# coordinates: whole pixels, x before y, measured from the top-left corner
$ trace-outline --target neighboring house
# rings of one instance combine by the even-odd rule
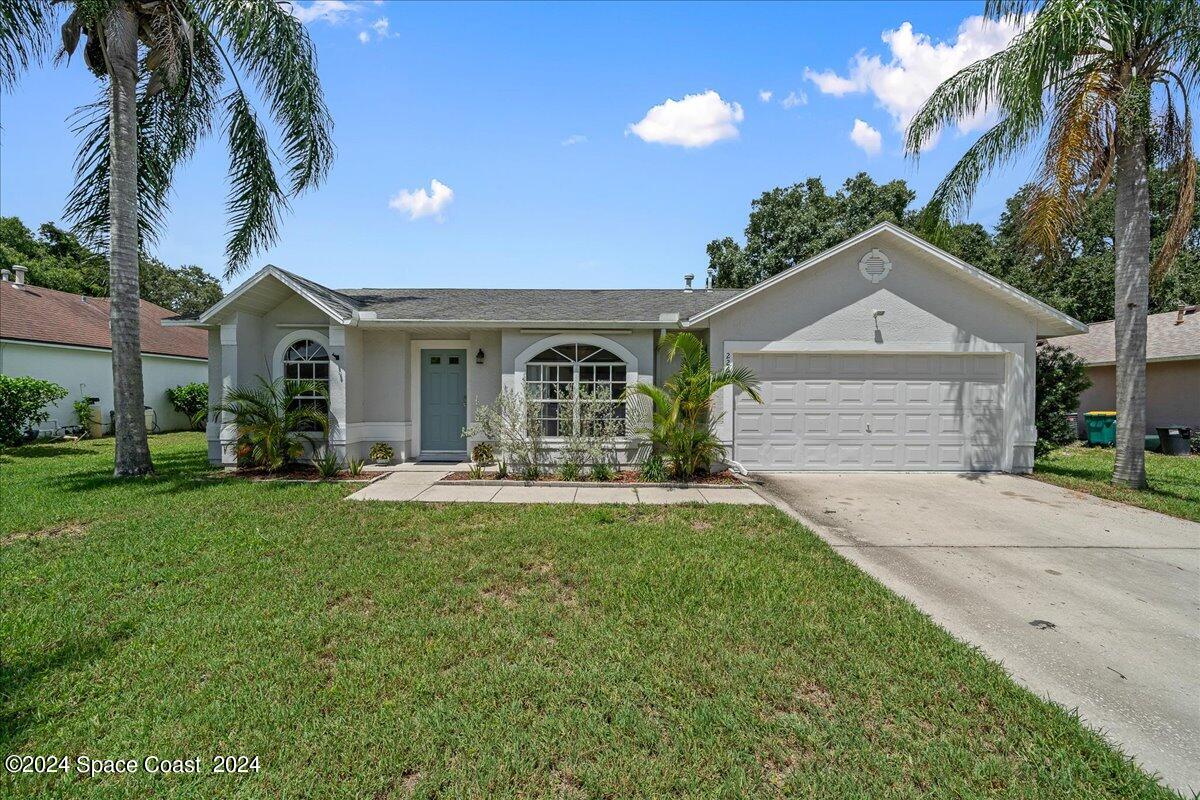
[[[1178,311],[1147,315],[1146,391],[1146,422],[1148,433],[1158,427],[1187,426],[1200,431],[1200,312],[1200,306],[1183,306]],[[1115,372],[1115,334],[1112,320],[1091,324],[1088,333],[1059,339],[1056,344],[1065,346],[1085,361],[1092,386],[1080,396],[1079,435],[1085,437],[1085,421],[1082,414],[1091,411],[1111,411],[1116,409]]]
[[[763,406],[729,389],[719,396],[719,433],[741,465],[758,470],[873,470],[1030,471],[1033,459],[1035,346],[1038,338],[1080,333],[1086,326],[886,222],[747,290],[330,289],[270,265],[261,270],[197,319],[165,320],[164,324],[208,329],[211,401],[218,401],[222,386],[250,385],[262,375],[328,380],[333,448],[361,458],[374,441],[388,441],[401,459],[463,459],[470,445],[461,434],[480,404],[492,403],[503,387],[535,389],[577,382],[619,396],[633,381],[661,381],[671,373],[657,347],[666,333],[689,329],[707,341],[714,365],[744,363],[762,380]],[[208,428],[210,459],[231,462],[234,432],[227,419]],[[543,401],[546,434],[556,434],[553,400]]]
[[[0,374],[33,377],[54,382],[68,390],[68,396],[49,409],[50,420],[42,426],[77,424],[73,403],[85,397],[98,397],[105,432],[111,432],[110,413],[113,407],[113,384],[108,300],[47,289],[24,283],[24,268],[17,267],[14,281],[6,269],[0,284]],[[143,300],[140,305],[142,360],[145,404],[153,409],[158,430],[176,430],[190,427],[187,418],[173,409],[165,390],[179,385],[207,380],[207,339],[203,332],[162,327],[160,322],[174,313]]]

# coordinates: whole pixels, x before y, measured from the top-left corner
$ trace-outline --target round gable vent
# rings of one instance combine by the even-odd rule
[[[884,253],[877,249],[873,249],[861,258],[859,265],[859,270],[863,277],[873,283],[879,283],[888,275],[892,267],[892,263]]]

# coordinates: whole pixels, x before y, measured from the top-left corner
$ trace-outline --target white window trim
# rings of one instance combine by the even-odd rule
[[[596,346],[607,350],[624,362],[626,367],[626,388],[639,382],[638,359],[630,350],[612,339],[594,334],[581,332],[558,334],[546,337],[535,342],[526,348],[516,357],[512,374],[514,391],[524,396],[526,367],[531,362],[535,362],[535,357],[544,351],[553,347],[571,344],[586,344]],[[624,436],[618,437],[618,441],[627,441],[637,438],[635,434],[628,433]],[[542,440],[551,443],[563,442],[563,437],[547,437]],[[577,381],[578,377],[576,372],[573,376],[573,381]]]
[[[466,422],[469,427],[474,421],[474,404],[472,391],[476,377],[474,359],[470,357],[470,339],[421,339],[411,341],[410,346],[409,372],[410,384],[410,414],[412,434],[411,454],[415,461],[422,457],[421,438],[421,410],[420,406],[422,350],[455,349],[462,349],[466,355],[466,379],[467,407]]]
[[[275,348],[272,360],[272,368],[274,372],[272,379],[276,377],[282,378],[284,374],[283,361],[288,348],[297,341],[309,339],[318,343],[330,354],[331,372],[333,368],[333,360],[328,336],[313,329],[297,329],[289,332],[279,340]]]

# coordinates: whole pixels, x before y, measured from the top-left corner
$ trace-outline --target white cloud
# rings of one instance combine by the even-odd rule
[[[716,91],[709,90],[701,94],[686,95],[682,100],[668,99],[661,104],[651,108],[642,120],[629,126],[627,130],[645,141],[689,147],[705,147],[722,140],[736,138],[740,135],[737,126],[744,118],[744,111],[739,103],[724,101]]]
[[[441,222],[443,210],[453,201],[454,191],[448,186],[436,179],[432,179],[430,185],[431,193],[423,188],[412,190],[402,190],[389,200],[389,208],[408,214],[410,221],[429,216],[434,216]]]
[[[390,35],[389,30],[390,23],[388,17],[380,17],[371,24],[371,27],[379,38],[386,38]]]
[[[792,91],[781,101],[781,105],[786,109],[790,109],[799,106],[806,105],[808,101],[808,97],[806,93],[802,91],[798,92]]]
[[[356,11],[353,5],[345,0],[313,0],[305,5],[294,1],[290,6],[290,13],[304,24],[320,21],[335,24],[342,22]]]
[[[971,16],[962,21],[953,42],[933,41],[928,35],[915,32],[911,23],[905,22],[895,29],[884,31],[880,37],[890,50],[890,59],[885,63],[879,55],[869,55],[862,51],[855,55],[846,77],[831,71],[817,72],[806,68],[804,75],[824,93],[836,96],[869,91],[890,115],[897,130],[903,131],[911,119],[940,83],[968,65],[1002,50],[1022,28],[1022,22],[991,21],[979,16]],[[964,120],[958,126],[961,132],[976,130],[987,123],[987,115],[979,112]]]
[[[369,43],[370,39],[370,34],[366,31],[361,31],[358,35],[358,39],[360,43],[365,44]]]
[[[585,135],[579,134],[573,134],[562,140],[561,145],[564,146],[572,146],[585,143],[589,140]]]
[[[773,96],[773,91],[769,90],[759,90],[758,95],[761,102],[765,103],[769,103]]]
[[[880,154],[882,147],[882,138],[879,131],[864,121],[856,118],[849,134],[850,140],[870,156]]]

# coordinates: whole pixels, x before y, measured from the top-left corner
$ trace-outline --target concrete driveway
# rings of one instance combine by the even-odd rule
[[[914,474],[759,474],[767,493],[782,501],[844,555],[916,605],[953,634],[976,645],[1007,668],[1019,682],[1080,714],[1172,787],[1190,794],[1200,789],[1200,525],[1008,475],[973,476]]]

